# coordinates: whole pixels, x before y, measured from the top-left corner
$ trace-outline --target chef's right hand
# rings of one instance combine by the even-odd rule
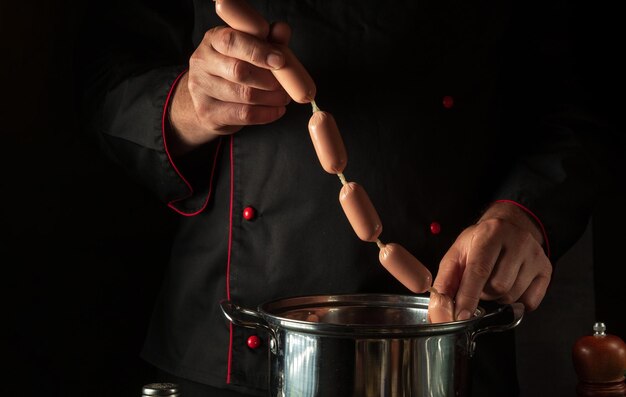
[[[167,133],[168,146],[175,155],[183,154],[213,140],[222,135],[231,135],[247,125],[262,124],[273,122],[283,116],[290,98],[271,72],[272,69],[278,69],[284,65],[284,55],[271,43],[287,44],[291,33],[286,23],[275,23],[272,27],[268,41],[261,40],[251,35],[223,26],[216,27],[207,31],[203,39],[189,59],[189,69],[180,79],[175,89],[169,115],[171,127]]]
[[[466,228],[459,236],[442,259],[433,286],[437,291],[455,299],[455,320],[467,320],[475,312],[480,300],[495,301],[504,304],[519,302],[524,304],[526,311],[533,311],[540,305],[546,293],[552,277],[552,264],[543,248],[545,242],[543,232],[536,220],[523,208],[511,202],[500,201],[493,204],[486,210],[477,223]]]

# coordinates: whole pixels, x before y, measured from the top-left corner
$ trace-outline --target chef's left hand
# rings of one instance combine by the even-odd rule
[[[528,311],[535,310],[543,299],[551,279],[552,265],[542,248],[543,234],[533,219],[523,210],[514,204],[506,202],[496,202],[488,209],[477,223],[464,230],[441,260],[436,278],[433,285],[438,291],[455,298],[455,318],[461,320],[469,318],[478,306],[480,300],[491,300],[505,303],[522,302]]]

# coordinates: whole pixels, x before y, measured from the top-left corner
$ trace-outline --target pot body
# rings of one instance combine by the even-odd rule
[[[222,302],[222,309],[227,318],[236,325],[265,329],[269,334],[270,341],[269,364],[269,397],[324,397],[331,396],[364,397],[463,397],[469,394],[469,370],[476,337],[482,333],[507,330],[518,325],[523,315],[523,306],[504,305],[490,313],[479,307],[472,319],[447,323],[432,324],[427,321],[428,297],[419,296],[356,294],[296,297],[278,300],[260,305],[256,311],[239,307],[229,302]],[[501,315],[506,322],[488,321],[490,325],[483,325],[486,319],[496,319]],[[510,316],[503,315],[508,311]]]
[[[277,334],[279,342],[276,353],[270,352],[270,395],[276,397],[301,396],[305,397],[330,396],[379,397],[383,396],[406,397],[440,397],[468,395],[469,357],[471,339],[468,331],[430,336],[418,336],[399,338],[367,337],[344,337],[317,335],[282,329]]]

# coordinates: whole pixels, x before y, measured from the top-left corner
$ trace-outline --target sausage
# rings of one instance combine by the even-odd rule
[[[285,58],[285,65],[279,69],[275,69],[271,70],[277,80],[294,101],[301,104],[309,103],[314,100],[316,93],[316,86],[312,78],[308,72],[297,58],[290,48],[284,45],[277,44],[277,46],[283,54]]]
[[[429,270],[423,264],[401,245],[394,243],[389,243],[381,247],[379,254],[379,261],[394,277],[410,290],[415,293],[421,293],[428,290],[432,283],[432,276]]]
[[[339,199],[345,214],[358,237],[364,241],[375,242],[378,238],[382,231],[382,223],[377,212],[363,187],[354,182],[348,182],[341,188]]]
[[[250,5],[247,0],[214,0],[215,4],[216,12],[221,19],[234,29],[257,37],[264,40],[268,37],[270,30],[270,26],[263,16]]]
[[[342,173],[346,166],[347,162],[347,153],[340,133],[334,118],[330,113],[323,111],[315,111],[309,121],[308,127],[315,150],[323,169],[330,174],[337,174]]]
[[[430,296],[428,307],[428,318],[431,323],[437,323],[450,322],[454,321],[454,303],[450,297],[437,291],[434,287],[429,288]]]
[[[285,65],[279,69],[271,70],[277,80],[294,101],[302,104],[309,103],[314,100],[316,93],[316,85],[308,72],[289,48],[285,45],[277,44],[278,49],[282,52],[285,58]],[[214,0],[216,3],[216,11],[220,18],[232,28],[255,36],[264,40],[268,37],[270,30],[270,24],[254,8],[250,6],[246,0]]]
[[[320,319],[318,315],[314,314],[309,314],[306,319],[305,321],[310,322],[319,323],[320,321]]]

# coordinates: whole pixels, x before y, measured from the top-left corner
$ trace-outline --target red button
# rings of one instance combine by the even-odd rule
[[[248,347],[252,349],[256,349],[261,345],[261,341],[259,337],[255,335],[251,335],[247,340],[247,343]]]
[[[256,215],[256,212],[254,208],[250,206],[247,206],[243,211],[243,217],[244,219],[249,221],[254,219]]]
[[[441,225],[437,222],[432,222],[430,225],[430,230],[433,235],[436,235],[440,233],[441,229]]]
[[[444,108],[449,109],[453,107],[454,105],[454,98],[451,96],[444,96],[442,100],[442,105],[443,103]]]

